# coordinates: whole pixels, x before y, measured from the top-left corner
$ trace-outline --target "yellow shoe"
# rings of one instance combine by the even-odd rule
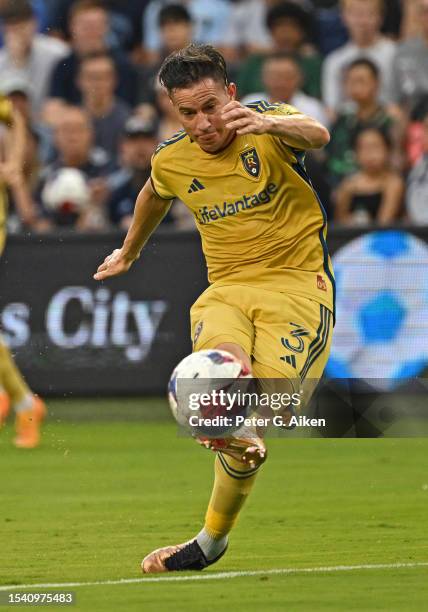
[[[40,427],[41,423],[47,414],[47,410],[45,404],[38,396],[34,396],[33,406],[29,410],[17,413],[16,420],[16,429],[17,435],[14,441],[15,446],[19,448],[35,448],[40,443]]]
[[[0,428],[3,426],[6,420],[10,410],[10,401],[9,397],[7,393],[1,390],[0,395]]]

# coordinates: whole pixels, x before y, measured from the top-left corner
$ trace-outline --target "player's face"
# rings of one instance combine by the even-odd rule
[[[235,98],[236,87],[233,83],[227,86],[215,80],[208,78],[187,88],[174,89],[171,95],[171,100],[177,111],[179,119],[188,135],[206,152],[215,153],[225,147],[233,138],[234,132],[226,128],[221,116],[223,107],[229,102]]]

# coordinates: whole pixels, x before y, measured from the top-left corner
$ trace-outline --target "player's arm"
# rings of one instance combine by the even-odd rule
[[[0,122],[7,127],[4,138],[2,155],[0,161],[5,175],[22,173],[24,165],[26,141],[26,126],[23,118],[19,111],[15,109],[10,101],[4,97],[0,97]]]
[[[134,212],[133,219],[121,248],[114,250],[112,254],[106,257],[104,261],[98,268],[94,278],[100,280],[113,276],[125,273],[139,256],[143,247],[151,235],[167,212],[171,204],[171,200],[167,200],[160,197],[153,190],[149,179],[140,192],[137,198]]]
[[[259,113],[241,104],[237,101],[231,101],[223,109],[222,118],[228,129],[235,130],[239,135],[252,134],[271,134],[278,137],[286,144],[294,148],[305,149],[314,149],[322,147],[329,143],[330,137],[328,130],[316,120],[301,113],[285,114],[277,114]]]
[[[13,108],[8,99],[0,99],[0,120],[7,126],[8,130],[5,139],[5,156],[4,163],[13,164],[19,171],[23,170],[25,156],[26,138],[26,129],[25,122],[19,111]]]
[[[33,225],[36,219],[35,207],[27,184],[24,177],[25,152],[27,137],[27,128],[24,119],[19,111],[13,107],[10,101],[6,98],[0,98],[0,121],[8,128],[4,140],[4,147],[3,154],[0,161],[0,177],[12,191],[17,211],[22,221],[28,225]]]

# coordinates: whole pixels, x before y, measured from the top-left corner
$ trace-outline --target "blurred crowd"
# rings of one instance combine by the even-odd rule
[[[192,41],[212,44],[223,52],[228,62],[230,79],[236,82],[242,103],[262,99],[289,103],[330,127],[331,141],[325,149],[307,154],[306,165],[331,221],[343,225],[404,223],[428,224],[428,0],[174,0],[103,0],[0,0],[0,95],[7,97],[26,120],[25,166],[18,170],[0,162],[0,179],[9,191],[9,231],[50,231],[58,227],[81,231],[102,231],[129,226],[136,196],[150,173],[150,159],[158,143],[171,136],[181,128],[168,97],[157,82],[157,73],[164,57]],[[163,222],[173,228],[191,228],[194,222],[180,201],[176,202]]]

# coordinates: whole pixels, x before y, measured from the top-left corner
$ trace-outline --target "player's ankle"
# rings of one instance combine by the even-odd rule
[[[214,537],[209,533],[205,527],[197,534],[196,539],[197,542],[204,554],[207,560],[210,561],[216,558],[223,552],[227,545],[228,541],[228,535],[218,537]]]

